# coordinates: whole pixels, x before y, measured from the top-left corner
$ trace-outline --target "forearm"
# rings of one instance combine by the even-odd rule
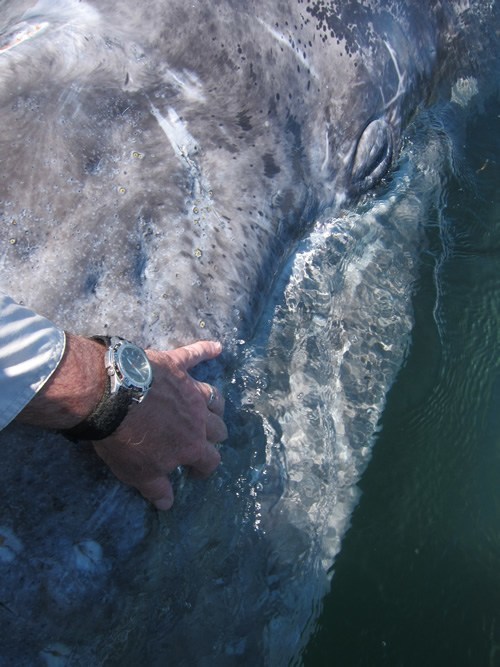
[[[190,368],[220,355],[221,347],[218,343],[204,341],[169,351],[146,350],[153,369],[154,382],[149,393],[141,402],[133,402],[122,416],[123,401],[117,401],[119,424],[112,423],[112,433],[94,443],[97,453],[107,462],[118,478],[135,487],[160,509],[168,509],[173,501],[173,491],[167,475],[179,466],[188,466],[201,475],[209,475],[219,463],[220,456],[214,444],[227,438],[227,430],[223,420],[224,400],[211,386],[193,379],[189,374]],[[111,386],[105,366],[105,347],[96,340],[68,334],[50,321],[0,293],[0,428],[14,420],[43,428],[62,430],[73,440],[75,425],[80,438],[90,424],[95,429],[96,419],[104,414],[107,418],[116,392],[110,395]]]
[[[91,414],[101,399],[105,390],[106,374],[104,364],[104,347],[96,341],[67,333],[65,353],[58,367],[43,387],[20,413],[16,419],[20,422],[31,424],[45,428],[62,429],[71,428]]]

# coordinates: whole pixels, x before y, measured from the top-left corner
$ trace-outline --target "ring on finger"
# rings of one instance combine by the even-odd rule
[[[212,404],[217,398],[217,391],[213,386],[209,385],[210,389],[210,395],[208,401],[207,406],[210,410],[210,408]]]

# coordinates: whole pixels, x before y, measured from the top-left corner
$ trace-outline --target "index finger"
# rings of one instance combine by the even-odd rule
[[[181,347],[171,351],[171,354],[176,356],[179,363],[186,369],[190,369],[202,362],[213,359],[220,355],[223,346],[218,342],[212,341],[199,341],[192,344]]]

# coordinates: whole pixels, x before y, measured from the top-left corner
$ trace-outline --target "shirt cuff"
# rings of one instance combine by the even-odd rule
[[[9,296],[0,292],[0,430],[14,419],[44,385],[58,366],[63,356],[65,348],[65,333],[50,321],[31,310],[14,302]]]

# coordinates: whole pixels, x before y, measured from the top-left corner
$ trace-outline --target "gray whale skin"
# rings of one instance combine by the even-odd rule
[[[3,251],[0,288],[70,330],[86,334],[114,332],[146,346],[169,347],[202,338],[220,338],[226,347],[222,360],[199,371],[227,393],[230,439],[222,448],[223,464],[210,481],[198,483],[179,473],[175,509],[163,516],[113,478],[86,446],[72,446],[57,435],[11,425],[1,434],[0,599],[2,665],[286,665],[299,660],[328,586],[330,569],[357,498],[356,483],[368,457],[385,394],[401,364],[411,326],[411,285],[416,275],[423,203],[397,180],[384,182],[380,202],[365,197],[398,163],[403,133],[418,110],[448,96],[458,77],[480,76],[480,64],[492,48],[492,6],[489,2],[267,0],[202,2],[198,1],[2,0],[0,7],[1,206]],[[429,140],[424,150],[440,150]]]

